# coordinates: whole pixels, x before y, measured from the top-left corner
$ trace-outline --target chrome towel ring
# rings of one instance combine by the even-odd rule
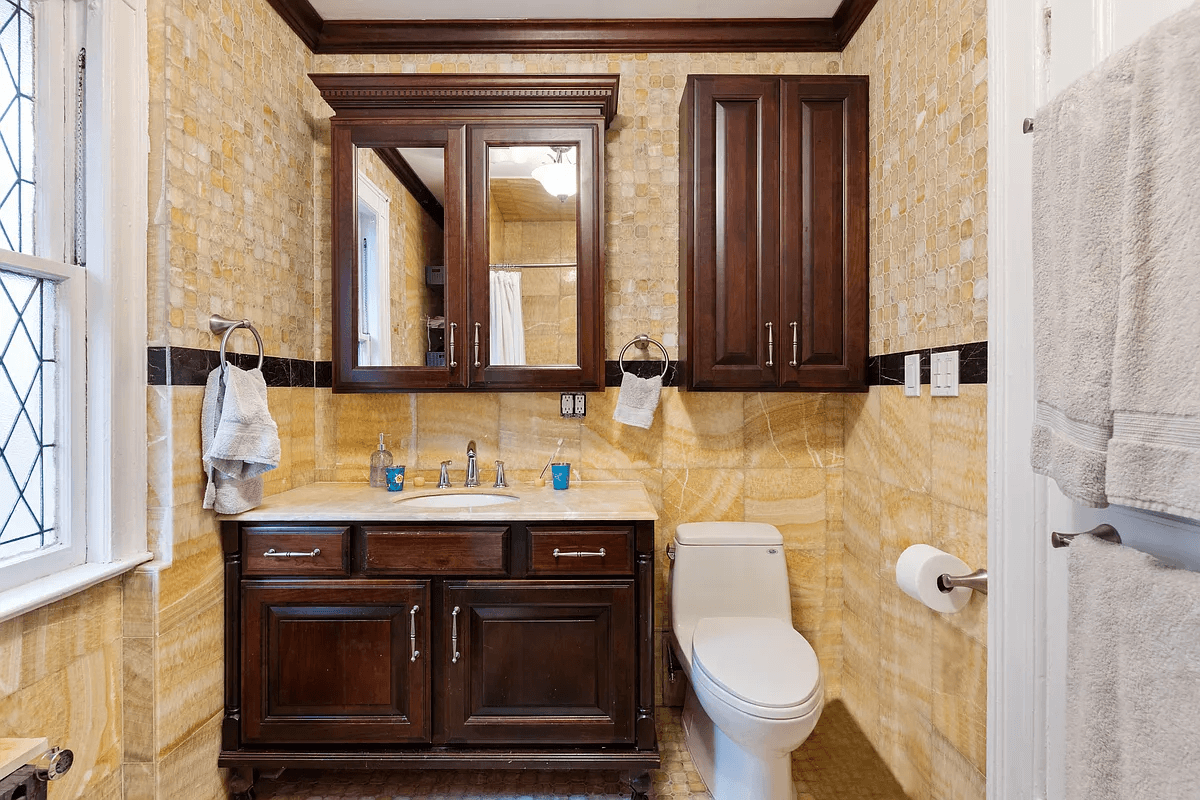
[[[262,369],[264,357],[264,344],[261,336],[248,319],[238,320],[233,320],[215,314],[210,317],[210,329],[213,334],[223,333],[220,345],[219,358],[220,365],[224,368],[226,361],[226,349],[227,341],[232,332],[239,328],[248,329],[255,337],[258,348],[258,369]]]
[[[663,369],[660,377],[664,377],[669,369],[670,365],[669,355],[663,344],[653,339],[647,334],[639,334],[622,348],[618,357],[619,365],[622,372],[625,372],[623,357],[626,352],[631,346],[635,346],[644,351],[648,349],[648,345],[652,344],[659,348],[663,354],[664,362]]]

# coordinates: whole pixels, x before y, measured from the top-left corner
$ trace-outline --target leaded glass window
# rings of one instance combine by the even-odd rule
[[[16,252],[33,253],[34,153],[33,41],[34,23],[32,12],[33,0],[0,0],[0,59],[4,63],[0,73],[0,246]]]

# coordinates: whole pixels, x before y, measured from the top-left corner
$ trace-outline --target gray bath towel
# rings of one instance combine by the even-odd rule
[[[1107,494],[1110,502],[1200,519],[1200,188],[1200,8],[1199,3],[1152,28],[1137,44],[1127,167],[1123,239],[1112,385],[1113,432],[1107,455]]]
[[[1111,380],[1121,254],[1121,231],[1134,53],[1126,49],[1075,83],[1037,113],[1033,144],[1033,250],[1036,413],[1030,458],[1035,471],[1055,479],[1063,493],[1087,506],[1107,506],[1105,487],[1107,444],[1111,434]]]
[[[625,372],[623,374],[617,402],[613,416],[614,420],[627,425],[648,429],[652,426],[654,414],[659,403],[662,386],[662,375],[656,376],[647,379]]]
[[[1200,798],[1200,573],[1172,568],[1143,553],[1083,536],[1071,543],[1069,559],[1069,623],[1066,740],[1066,800],[1179,800]]]
[[[263,490],[262,474],[278,466],[281,451],[277,427],[269,412],[265,382],[260,369],[245,371],[231,365],[213,370],[208,377],[202,407],[201,426],[203,463],[208,479],[203,507],[225,515],[251,510],[262,502]]]

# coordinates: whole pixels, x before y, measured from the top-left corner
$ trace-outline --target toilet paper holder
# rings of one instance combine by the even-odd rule
[[[940,591],[948,593],[957,588],[966,588],[988,595],[988,575],[986,569],[980,569],[963,576],[952,576],[944,573],[937,578],[937,585]]]

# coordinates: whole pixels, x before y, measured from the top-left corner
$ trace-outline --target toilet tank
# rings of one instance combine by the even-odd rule
[[[774,526],[762,523],[732,522],[683,523],[677,527],[675,537],[675,555],[670,578],[670,602],[672,627],[684,654],[690,651],[691,634],[698,619],[716,616],[768,617],[792,623],[790,593],[782,535]]]

